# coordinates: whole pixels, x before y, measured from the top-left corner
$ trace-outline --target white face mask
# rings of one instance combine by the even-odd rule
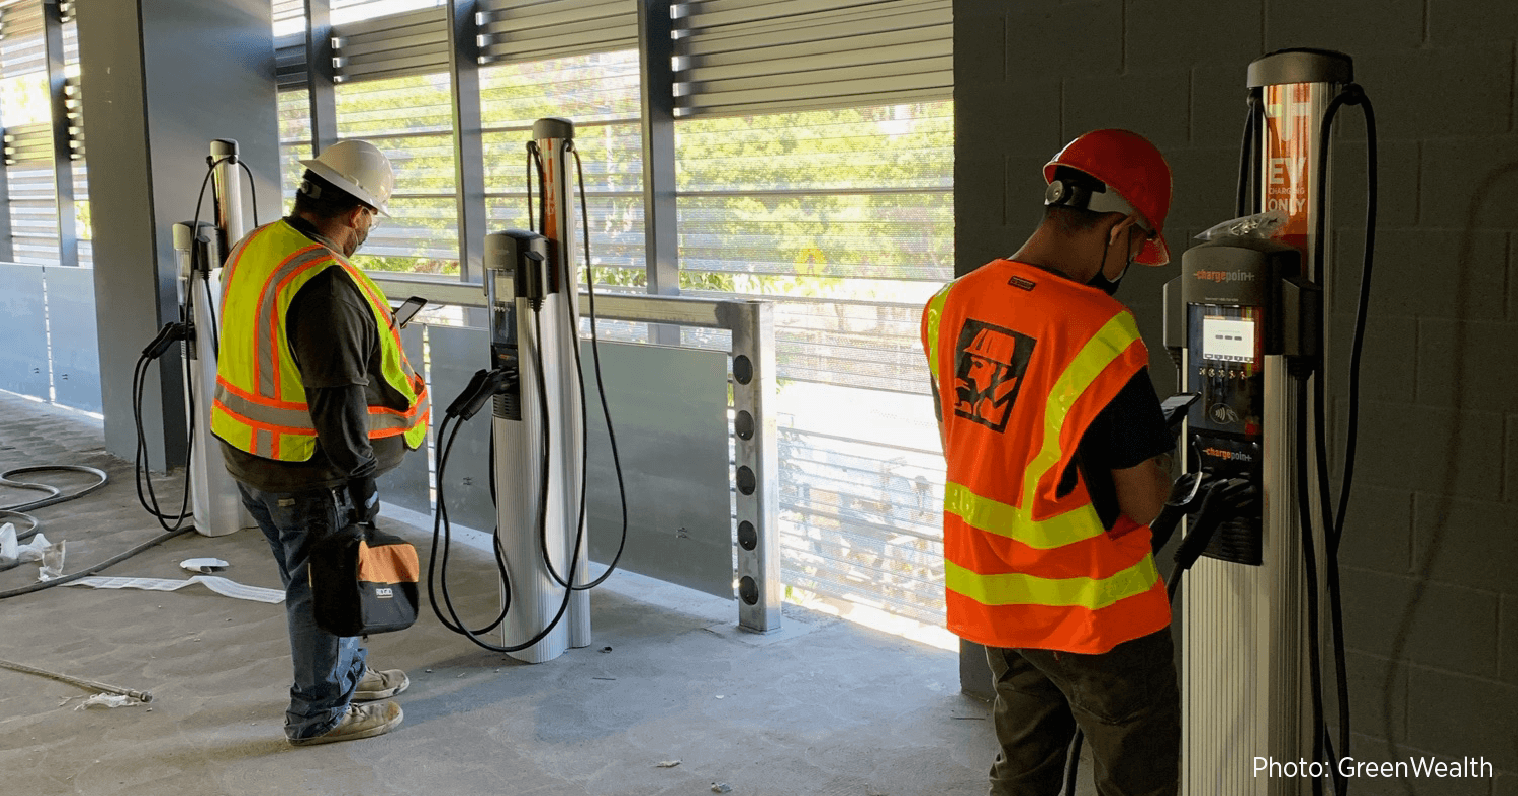
[[[374,224],[374,215],[372,211],[366,211],[365,216],[370,220],[363,224],[361,228],[355,231],[353,239],[351,243],[351,250],[345,253],[344,257],[351,257],[363,244],[366,240]]]

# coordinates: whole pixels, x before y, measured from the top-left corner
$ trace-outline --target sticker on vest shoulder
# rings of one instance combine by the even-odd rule
[[[1008,284],[1014,287],[1029,291],[1033,290],[1036,285],[1034,281],[1021,276],[1013,276],[1008,280]]]
[[[955,415],[984,425],[997,432],[1003,432],[1006,428],[1035,344],[1034,338],[1013,330],[973,319],[967,319],[958,337],[955,354]]]
[[[285,498],[277,500],[277,505],[280,507],[289,507],[295,505],[296,501],[294,498]]]

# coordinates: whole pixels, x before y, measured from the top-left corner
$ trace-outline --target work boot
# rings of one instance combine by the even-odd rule
[[[308,746],[374,737],[387,733],[401,723],[404,713],[398,703],[387,701],[373,704],[350,704],[344,717],[334,728],[321,735],[303,739],[294,739],[289,742],[295,746]]]
[[[379,671],[366,667],[365,673],[359,682],[357,688],[352,697],[353,701],[363,702],[389,698],[403,692],[409,685],[409,678],[402,669]]]

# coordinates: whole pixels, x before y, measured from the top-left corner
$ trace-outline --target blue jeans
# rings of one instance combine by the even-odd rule
[[[294,677],[284,731],[291,741],[314,737],[330,731],[345,715],[354,692],[366,669],[366,653],[357,637],[337,637],[319,628],[314,619],[308,565],[312,544],[344,527],[350,511],[346,495],[324,488],[292,493],[264,492],[239,482],[242,500],[268,540],[286,591],[285,605]]]

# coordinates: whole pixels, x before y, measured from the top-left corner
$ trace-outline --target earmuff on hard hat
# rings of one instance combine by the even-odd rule
[[[1163,236],[1163,228],[1172,197],[1171,170],[1160,152],[1144,137],[1130,131],[1117,129],[1102,129],[1083,134],[1066,145],[1043,169],[1046,182],[1053,183],[1070,170],[1097,180],[1103,190],[1091,192],[1086,208],[1102,212],[1136,213],[1151,235],[1135,261],[1147,265],[1165,265],[1169,260],[1169,252]],[[1054,189],[1061,197],[1066,189]],[[1073,199],[1080,195],[1078,189],[1071,194]],[[1119,207],[1112,200],[1123,203]]]
[[[371,143],[357,139],[346,139],[328,146],[316,159],[301,160],[300,164],[310,172],[374,209],[381,215],[387,215],[386,206],[394,188],[394,172],[388,159]]]
[[[1091,176],[1070,168],[1061,166],[1056,168],[1054,179],[1047,185],[1044,202],[1046,206],[1060,206],[1100,213],[1116,212],[1126,216],[1135,215],[1137,225],[1152,237],[1155,231],[1141,213],[1114,191],[1108,191],[1105,184]]]

